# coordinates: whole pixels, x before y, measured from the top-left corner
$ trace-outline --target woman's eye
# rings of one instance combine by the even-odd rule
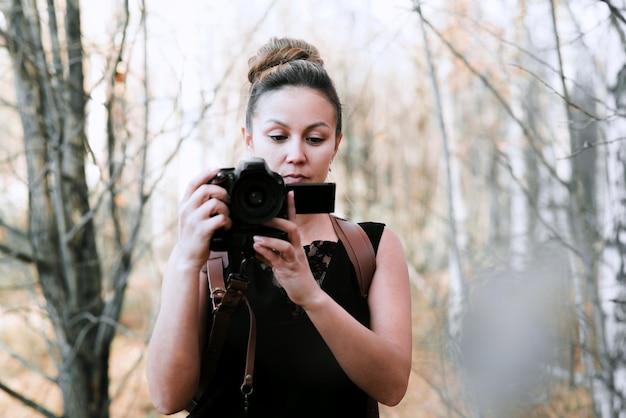
[[[287,139],[287,136],[281,135],[270,135],[269,137],[274,141],[279,142],[283,141]]]
[[[324,138],[318,137],[311,137],[307,138],[307,140],[308,142],[315,145],[324,142]]]

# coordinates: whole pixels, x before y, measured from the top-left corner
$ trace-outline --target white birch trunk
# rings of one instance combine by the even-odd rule
[[[422,20],[422,31],[428,66],[435,99],[438,121],[442,142],[446,184],[448,234],[449,248],[448,253],[449,275],[448,327],[449,336],[454,342],[460,337],[462,317],[464,309],[466,289],[462,271],[461,254],[459,246],[459,227],[455,204],[461,204],[462,200],[460,187],[458,163],[452,161],[457,159],[450,151],[449,140],[446,132],[440,91],[431,57],[430,48],[424,21]],[[421,16],[420,6],[416,4],[416,9]]]
[[[459,338],[461,330],[461,319],[464,313],[466,301],[466,285],[464,279],[462,263],[462,257],[466,252],[468,239],[465,224],[467,216],[466,207],[461,185],[461,171],[457,147],[452,135],[444,135],[444,148],[448,147],[445,156],[447,169],[448,207],[448,218],[451,244],[449,248],[448,261],[450,278],[449,325],[450,335],[454,338]],[[451,97],[453,96],[444,92],[443,97]]]
[[[599,272],[599,291],[602,308],[605,318],[606,339],[610,355],[614,358],[624,351],[624,345],[623,336],[626,332],[626,323],[618,319],[619,311],[624,310],[620,306],[620,301],[624,300],[626,292],[624,284],[619,282],[618,278],[624,275],[624,249],[626,245],[626,209],[623,204],[626,199],[626,186],[624,179],[626,172],[626,143],[622,142],[607,145],[606,172],[607,185],[603,201],[604,209],[602,214],[604,245]],[[626,395],[626,370],[623,365],[616,364],[612,371],[615,389],[621,393]],[[611,127],[607,128],[608,138],[615,136],[615,129]],[[622,120],[621,127],[623,133],[626,129],[626,125]],[[614,405],[613,409],[620,410],[624,406]],[[603,413],[602,416],[610,416]]]
[[[513,178],[511,179],[510,192],[511,196],[510,211],[511,224],[510,239],[510,262],[511,268],[515,271],[522,271],[525,266],[525,261],[528,254],[528,231],[529,215],[528,200],[524,191],[524,186],[522,183],[526,176],[526,161],[523,147],[519,142],[514,140],[509,143],[507,152]],[[516,135],[512,135],[513,138],[520,138],[521,132]]]
[[[604,243],[599,272],[599,294],[605,319],[606,339],[610,356],[615,360],[622,358],[622,361],[613,361],[612,376],[615,389],[622,396],[614,396],[613,411],[621,411],[613,416],[626,417],[626,406],[621,403],[620,399],[626,397],[626,368],[623,361],[623,354],[626,349],[624,338],[626,334],[626,323],[623,319],[626,288],[623,282],[625,271],[624,261],[626,256],[626,192],[626,141],[624,137],[626,133],[626,118],[622,117],[609,120],[606,126],[606,139],[608,143],[604,149],[606,156],[606,170],[599,174],[601,183],[607,182],[602,189],[604,193],[600,201],[600,225],[605,226],[602,231]],[[618,73],[622,70],[622,79],[626,70],[625,61],[624,46],[616,36],[608,40],[606,81],[609,86],[619,86]],[[626,110],[626,87],[621,83],[621,89],[607,96],[608,109],[617,109],[622,115]],[[602,416],[609,416],[610,411],[603,411]],[[621,93],[621,103],[618,102]]]
[[[558,175],[568,187],[569,196],[565,196],[564,202],[568,208],[569,213],[559,213],[559,217],[563,218],[563,222],[559,222],[566,243],[571,243],[573,249],[579,253],[575,256],[581,260],[573,259],[575,254],[570,252],[570,261],[574,282],[574,288],[576,295],[576,309],[580,312],[584,312],[590,301],[593,311],[593,331],[595,335],[595,346],[599,368],[598,372],[592,371],[593,363],[588,360],[588,354],[583,354],[586,376],[591,383],[596,414],[604,418],[614,417],[613,403],[618,399],[612,391],[613,383],[612,366],[606,342],[606,318],[600,306],[601,299],[595,278],[595,274],[591,257],[592,248],[584,231],[585,225],[583,207],[579,187],[583,179],[577,177],[573,171],[572,160],[568,158],[560,161],[556,166]],[[574,155],[574,114],[571,104],[570,88],[566,71],[566,49],[562,47],[561,38],[558,27],[557,16],[562,9],[557,8],[559,4],[555,0],[551,0],[551,14],[559,68],[559,73],[562,91],[568,123],[568,129],[569,149],[566,155]],[[579,321],[581,345],[583,353],[589,353],[590,347],[585,345],[584,333],[591,325]],[[581,277],[585,277],[587,301],[580,300],[582,282]],[[582,65],[579,59],[578,64]]]

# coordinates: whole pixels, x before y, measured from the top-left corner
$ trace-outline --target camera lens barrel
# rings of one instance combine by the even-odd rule
[[[263,171],[254,171],[250,172],[242,172],[240,176],[234,184],[230,195],[231,201],[231,212],[234,220],[243,224],[256,225],[266,222],[278,216],[285,211],[285,199],[286,195],[285,188],[282,178]]]

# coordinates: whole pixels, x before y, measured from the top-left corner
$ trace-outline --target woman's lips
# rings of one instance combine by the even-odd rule
[[[306,177],[299,175],[291,174],[283,177],[285,183],[290,184],[300,183],[305,181]]]

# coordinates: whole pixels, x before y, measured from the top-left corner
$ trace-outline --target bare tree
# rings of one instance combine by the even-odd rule
[[[428,31],[435,34],[448,51],[491,95],[500,110],[490,110],[504,116],[519,134],[506,136],[504,141],[494,139],[495,160],[500,166],[498,172],[508,175],[510,190],[500,189],[497,193],[505,193],[511,209],[525,208],[510,215],[507,226],[500,231],[510,244],[508,265],[514,267],[505,275],[522,277],[521,286],[533,286],[529,271],[533,271],[534,251],[546,242],[558,243],[566,253],[568,269],[545,273],[545,280],[554,281],[572,296],[567,302],[575,314],[574,318],[558,313],[566,329],[576,329],[574,333],[566,333],[557,338],[571,337],[569,347],[580,356],[570,355],[570,373],[563,373],[558,366],[566,351],[561,345],[561,357],[543,359],[552,372],[552,386],[559,387],[566,375],[570,384],[588,393],[589,407],[597,416],[618,417],[624,406],[623,359],[623,282],[621,274],[624,256],[620,242],[623,212],[620,204],[624,186],[619,179],[623,177],[623,134],[619,132],[624,116],[620,106],[623,95],[622,67],[610,63],[621,63],[625,44],[623,5],[601,1],[606,8],[598,7],[602,14],[609,12],[611,26],[605,26],[614,46],[612,56],[603,56],[591,48],[580,47],[588,35],[579,25],[583,17],[570,10],[567,18],[562,17],[572,5],[551,1],[531,6],[546,11],[552,26],[552,39],[540,38],[547,44],[534,45],[535,33],[525,39],[507,38],[484,22],[472,20],[470,8],[461,6],[454,22],[484,35],[480,42],[488,43],[490,39],[526,58],[525,61],[514,59],[514,67],[523,71],[517,75],[525,84],[518,95],[512,93],[512,81],[506,89],[493,80],[493,74],[470,49],[464,50],[466,39],[454,38],[451,29],[438,28],[417,8]],[[479,266],[469,257],[482,249],[475,247],[468,253],[461,253],[460,258],[473,272]],[[607,76],[599,73],[593,63],[604,60],[613,71]],[[576,75],[568,73],[574,54],[578,70],[589,69]],[[563,21],[578,29],[575,36],[559,27]],[[550,105],[544,93],[557,96],[560,109]],[[520,8],[519,22],[532,12],[526,6]],[[491,242],[482,250],[491,251],[502,244]],[[553,122],[560,119],[567,120],[563,130]],[[612,93],[608,100],[600,93],[607,89]],[[477,287],[481,282],[474,277],[470,287]],[[488,350],[485,340],[475,348]],[[490,315],[506,315],[505,311],[491,311]],[[456,126],[472,135],[468,126]],[[481,204],[476,201],[467,201],[470,206]],[[584,370],[583,379],[576,373]]]
[[[626,225],[626,214],[623,203],[626,196],[626,184],[623,179],[626,172],[626,88],[626,19],[625,13],[626,3],[604,1],[610,12],[610,22],[613,35],[607,46],[607,54],[616,58],[606,69],[606,79],[605,90],[607,94],[605,113],[602,122],[603,139],[591,138],[579,145],[577,149],[584,153],[597,148],[604,156],[600,181],[605,184],[603,196],[598,196],[598,228],[595,232],[602,237],[603,246],[596,262],[599,267],[596,298],[594,308],[603,320],[603,333],[599,336],[604,338],[604,345],[599,347],[603,370],[601,375],[603,387],[611,393],[610,403],[603,405],[599,416],[622,417],[626,406],[626,289],[625,272],[626,248],[623,231]]]
[[[107,417],[110,400],[108,392],[109,380],[108,369],[110,346],[115,335],[128,276],[132,264],[141,215],[147,197],[145,190],[139,190],[140,202],[130,224],[122,226],[123,219],[115,202],[116,188],[122,166],[111,166],[108,187],[91,201],[85,170],[90,148],[85,133],[87,93],[84,87],[84,52],[81,33],[81,18],[78,0],[70,0],[61,5],[50,0],[44,9],[40,3],[16,0],[3,2],[2,8],[7,24],[1,35],[13,62],[17,106],[22,123],[24,151],[28,175],[28,229],[19,232],[29,243],[28,251],[19,257],[20,261],[33,266],[45,299],[45,308],[54,331],[51,349],[57,374],[53,381],[61,388],[65,417]],[[103,274],[101,257],[97,245],[96,209],[104,202],[108,203],[115,230],[116,259],[109,274]],[[27,393],[19,393],[2,383],[3,390],[46,416],[56,416],[53,412],[34,402]],[[118,46],[112,69],[120,59],[124,46],[123,40]],[[11,242],[4,242],[2,248],[9,255],[16,255]],[[109,71],[104,82],[112,86],[115,82],[115,71]],[[115,148],[116,132],[109,130],[111,148]],[[123,23],[128,21],[128,3],[123,6]],[[128,234],[121,232],[127,227]]]
[[[113,340],[121,332],[132,333],[119,323],[130,278],[152,244],[145,225],[155,193],[186,140],[200,134],[207,114],[215,100],[222,100],[220,93],[238,58],[239,51],[230,51],[216,77],[209,79],[200,94],[201,102],[181,109],[181,76],[165,66],[158,72],[150,65],[162,57],[151,56],[153,42],[149,35],[159,24],[149,26],[145,0],[133,5],[124,0],[111,4],[110,39],[96,45],[82,34],[79,0],[47,1],[8,0],[0,3],[0,10],[6,23],[0,30],[0,36],[11,60],[17,104],[15,108],[22,125],[22,151],[18,160],[23,159],[27,168],[28,204],[26,228],[20,225],[19,216],[0,219],[0,227],[10,233],[0,235],[0,249],[12,262],[32,271],[35,284],[32,297],[45,308],[45,321],[51,324],[51,334],[44,325],[40,336],[47,347],[54,366],[53,373],[2,343],[0,348],[29,370],[38,374],[61,391],[63,417],[108,417],[111,404],[119,392],[111,393],[109,368]],[[0,389],[24,405],[48,417],[56,417],[58,407],[38,402],[35,394],[18,390],[0,377]],[[266,12],[244,38],[242,48],[249,49],[252,36],[266,17]],[[102,126],[102,131],[88,139],[88,121]],[[166,187],[170,193],[168,207],[175,205],[176,188]],[[151,77],[166,77],[170,82],[167,90]],[[10,95],[3,91],[3,104],[11,106]],[[101,68],[94,66],[94,56],[103,63]],[[12,161],[6,160],[1,167],[11,166]],[[162,224],[163,208],[157,216]],[[103,121],[96,121],[94,115],[101,115]]]
[[[464,204],[459,185],[459,172],[451,167],[456,167],[457,156],[450,153],[450,140],[447,134],[438,82],[435,72],[425,25],[419,2],[414,1],[415,10],[420,15],[426,59],[433,88],[433,94],[439,129],[441,135],[446,184],[448,236],[449,253],[448,260],[450,279],[450,293],[448,305],[449,312],[448,323],[448,330],[450,338],[454,341],[459,337],[461,328],[460,324],[464,309],[464,304],[467,300],[467,289],[463,274],[461,255],[463,251],[464,235],[458,230],[464,230],[464,226],[459,222],[457,215],[461,208],[458,207]]]

